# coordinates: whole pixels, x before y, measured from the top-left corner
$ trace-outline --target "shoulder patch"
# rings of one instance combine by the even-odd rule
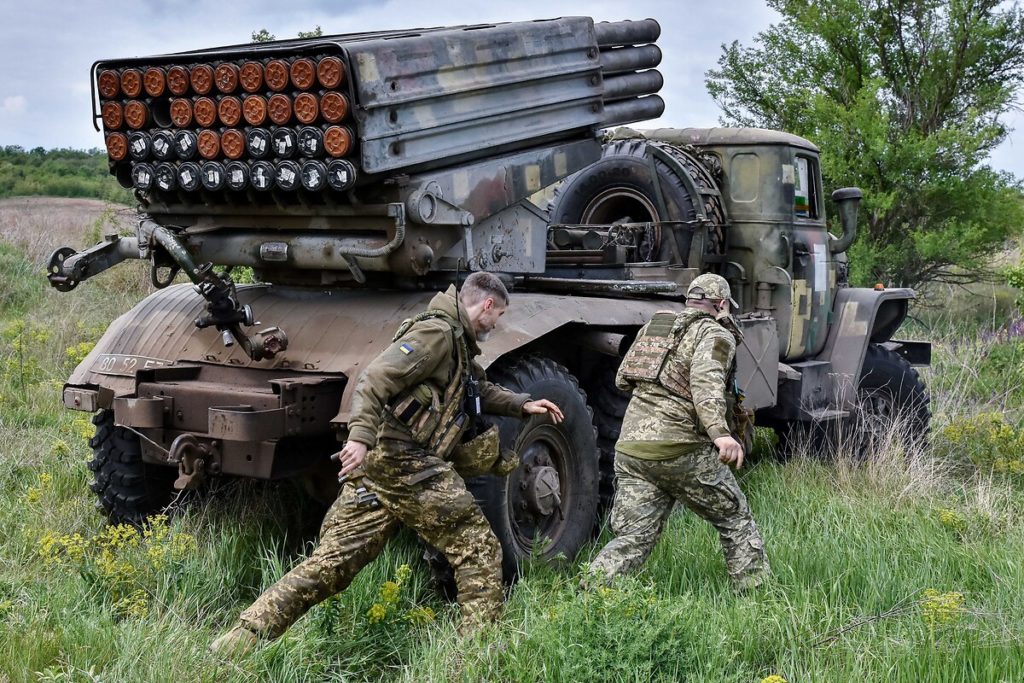
[[[413,352],[413,348],[410,344],[406,343],[402,343],[399,348],[404,354],[408,355]]]
[[[726,364],[734,350],[734,344],[731,339],[718,335],[714,335],[713,338],[711,353],[711,358],[715,361],[724,365]]]

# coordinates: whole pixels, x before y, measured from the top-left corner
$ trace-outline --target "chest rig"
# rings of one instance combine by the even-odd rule
[[[471,417],[463,409],[467,391],[474,383],[471,376],[471,361],[467,344],[463,338],[464,331],[457,321],[443,311],[436,309],[430,309],[404,321],[395,334],[392,341],[397,342],[416,324],[425,320],[438,319],[448,324],[452,335],[452,357],[451,370],[446,386],[440,389],[427,381],[403,391],[389,404],[388,411],[389,417],[407,428],[414,442],[443,458],[458,441],[471,422]]]
[[[621,363],[620,371],[623,376],[631,381],[656,383],[687,400],[692,401],[690,386],[690,363],[669,363],[669,357],[677,348],[687,330],[698,321],[704,319],[715,320],[713,316],[702,312],[696,312],[681,316],[672,311],[660,311],[654,315],[641,336],[634,342]],[[736,386],[735,378],[736,364],[735,357],[730,366],[726,380],[727,398],[731,402],[735,400]]]

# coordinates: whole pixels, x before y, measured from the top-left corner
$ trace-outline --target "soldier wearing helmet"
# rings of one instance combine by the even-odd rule
[[[733,411],[738,398],[735,388],[735,352],[740,333],[729,317],[730,306],[736,307],[727,280],[713,273],[696,277],[688,288],[685,310],[659,312],[644,326],[620,366],[615,382],[621,390],[632,392],[616,447],[617,490],[611,514],[611,526],[616,537],[603,548],[590,566],[590,577],[604,581],[642,566],[653,548],[676,501],[681,502],[715,527],[719,534],[729,574],[737,591],[761,585],[769,570],[763,544],[746,499],[728,465],[741,468],[745,454],[743,445],[734,436]]]

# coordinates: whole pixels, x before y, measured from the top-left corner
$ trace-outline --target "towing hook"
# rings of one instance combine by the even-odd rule
[[[178,464],[179,474],[173,485],[176,490],[195,489],[201,485],[205,478],[208,466],[215,455],[215,450],[206,444],[202,443],[192,434],[180,434],[172,443],[167,455],[168,462]]]

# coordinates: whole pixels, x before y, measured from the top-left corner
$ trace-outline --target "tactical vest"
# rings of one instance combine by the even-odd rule
[[[629,380],[656,383],[687,400],[692,401],[690,386],[690,366],[681,363],[670,366],[667,362],[669,356],[678,346],[687,330],[698,320],[707,319],[715,320],[713,316],[703,312],[681,318],[673,311],[660,311],[654,315],[641,336],[634,343],[621,362],[620,373]],[[731,419],[732,406],[737,402],[736,363],[734,356],[726,379],[727,417]]]
[[[391,341],[397,342],[417,323],[430,319],[440,319],[450,326],[453,339],[452,355],[453,369],[446,387],[440,391],[430,383],[425,382],[405,390],[392,400],[386,412],[386,417],[394,420],[408,429],[413,441],[443,458],[447,455],[469,425],[470,420],[463,410],[463,402],[467,377],[471,369],[468,347],[462,336],[462,326],[448,314],[438,309],[430,309],[404,321]]]

